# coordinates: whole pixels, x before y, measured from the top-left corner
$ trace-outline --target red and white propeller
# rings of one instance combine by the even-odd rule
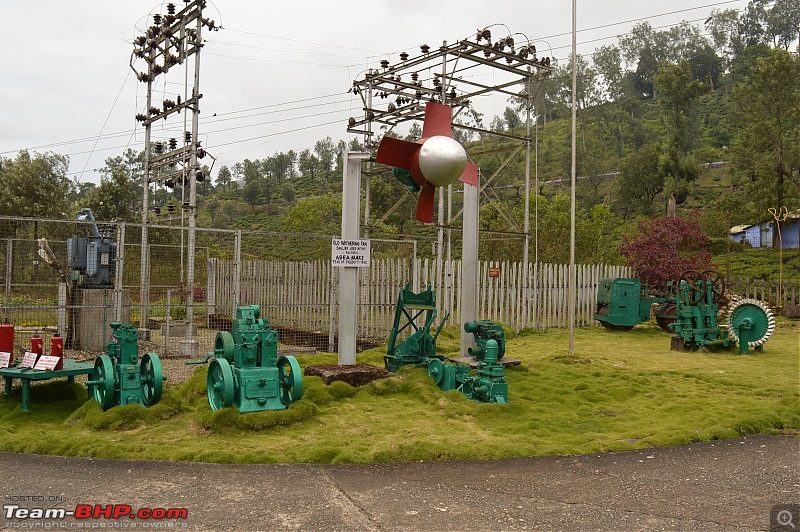
[[[430,224],[433,220],[433,208],[435,188],[449,185],[459,180],[469,185],[478,186],[478,173],[476,165],[467,161],[466,152],[462,145],[452,138],[451,107],[433,102],[427,102],[423,125],[422,138],[414,142],[384,136],[379,144],[376,157],[377,162],[406,170],[421,189],[417,205],[416,220]]]

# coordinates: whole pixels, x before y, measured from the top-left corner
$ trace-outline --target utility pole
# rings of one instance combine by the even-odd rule
[[[135,118],[145,126],[145,145],[142,212],[140,334],[148,337],[149,299],[149,256],[148,225],[150,184],[159,184],[171,188],[189,186],[189,196],[181,207],[188,212],[187,266],[185,284],[187,292],[186,303],[186,335],[180,349],[184,354],[197,355],[198,344],[193,339],[194,256],[196,236],[196,184],[206,178],[200,170],[198,160],[207,154],[200,144],[198,123],[200,110],[199,102],[202,97],[199,88],[200,51],[203,45],[201,33],[204,26],[210,30],[217,30],[214,21],[201,17],[206,0],[185,1],[185,7],[178,12],[174,3],[167,4],[167,14],[152,14],[152,23],[144,34],[135,39],[130,64],[140,82],[147,83],[146,110]],[[159,75],[168,73],[171,68],[181,65],[185,66],[188,81],[189,58],[194,55],[194,71],[191,97],[187,99],[188,90],[184,90],[184,97],[177,95],[175,100],[164,99],[160,107],[153,105],[153,83]],[[166,142],[152,142],[152,124],[184,111],[192,112],[191,131],[184,131],[183,147],[178,148],[178,140],[172,137]],[[144,59],[147,71],[139,71],[134,64]]]

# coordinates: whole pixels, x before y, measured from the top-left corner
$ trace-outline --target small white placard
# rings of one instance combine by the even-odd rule
[[[22,360],[17,367],[24,368],[33,368],[38,356],[36,353],[30,352],[25,352]]]
[[[35,365],[34,370],[54,370],[60,359],[61,358],[57,356],[41,355]]]
[[[7,352],[0,352],[0,368],[8,368],[10,364],[11,353]]]
[[[331,257],[333,266],[358,267],[370,267],[370,240],[354,240],[332,239]]]

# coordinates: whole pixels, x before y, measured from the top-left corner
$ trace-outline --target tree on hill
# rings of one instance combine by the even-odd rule
[[[654,77],[654,85],[658,92],[657,101],[662,111],[663,123],[667,132],[659,162],[659,172],[665,181],[670,184],[668,192],[674,196],[678,204],[685,202],[688,183],[695,181],[700,172],[699,166],[691,153],[699,136],[699,126],[696,108],[697,100],[704,90],[703,83],[693,80],[692,68],[687,60],[681,60],[678,64],[664,63]]]
[[[792,210],[800,206],[800,143],[800,60],[794,55],[779,49],[773,49],[766,57],[760,58],[745,80],[734,88],[734,114],[736,121],[736,136],[733,143],[733,156],[739,172],[739,180],[755,208],[755,215],[766,219],[767,208],[785,206]]]
[[[662,191],[664,187],[664,177],[659,170],[659,160],[661,153],[661,147],[656,144],[648,144],[625,157],[620,164],[620,171],[615,184],[613,200],[613,209],[624,217],[636,214],[649,215],[653,213],[653,203],[655,199]]]
[[[0,176],[0,210],[4,215],[52,218],[58,218],[69,209],[68,194],[73,188],[67,176],[69,161],[68,157],[50,152],[31,155],[27,150],[21,150],[15,159],[4,159]]]
[[[101,181],[99,185],[91,190],[84,202],[84,207],[90,207],[96,220],[110,220],[133,221],[136,208],[138,203],[135,186],[121,157],[106,159],[106,165],[101,171]]]
[[[222,187],[223,191],[227,191],[229,187],[232,180],[232,174],[230,170],[227,166],[222,166],[219,171],[216,181],[217,185]]]
[[[688,218],[660,216],[639,222],[639,235],[631,238],[623,236],[623,244],[620,248],[620,253],[625,259],[627,265],[633,268],[637,277],[645,284],[662,287],[669,281],[677,281],[685,271],[694,270],[700,272],[710,269],[712,254],[706,250],[709,239],[701,230],[696,211]]]

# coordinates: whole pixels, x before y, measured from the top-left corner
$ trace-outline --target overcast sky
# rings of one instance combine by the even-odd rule
[[[495,24],[492,34],[522,33],[531,38],[541,55],[550,55],[564,61],[571,50],[572,1],[528,2],[520,0],[396,1],[309,0],[255,2],[218,0],[208,3],[204,13],[224,29],[203,34],[207,41],[201,56],[201,136],[209,152],[218,157],[213,178],[222,165],[268,156],[280,151],[303,150],[328,135],[335,141],[349,138],[346,128],[348,116],[360,116],[360,101],[347,92],[354,79],[361,79],[366,68],[378,68],[381,58],[396,64],[400,52],[419,55],[419,44],[439,45],[473,37],[477,29]],[[138,81],[129,66],[133,39],[150,24],[149,13],[166,13],[166,4],[145,0],[80,0],[1,0],[0,13],[0,157],[13,158],[20,149],[69,155],[71,179],[97,182],[106,158],[122,154],[126,148],[143,149],[143,129],[133,117],[144,110],[145,84]],[[712,9],[743,9],[748,1],[673,0],[669,2],[577,0],[578,54],[589,55],[599,46],[613,43],[639,20],[648,20],[654,28],[665,28],[685,20],[701,25]],[[168,76],[159,76],[156,88],[172,99],[183,93],[182,74],[172,69]],[[505,96],[473,102],[487,125],[507,104]],[[154,128],[154,141],[179,135],[183,129],[183,113]]]

